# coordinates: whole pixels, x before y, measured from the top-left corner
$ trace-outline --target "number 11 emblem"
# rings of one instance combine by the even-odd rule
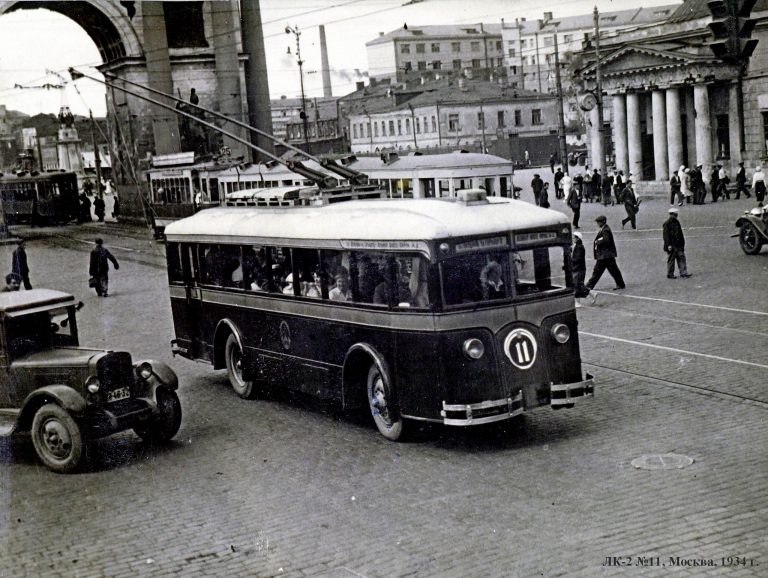
[[[518,328],[509,333],[504,342],[504,351],[507,356],[515,367],[525,370],[533,366],[536,358],[537,348],[537,343],[535,338],[531,332],[525,329]]]

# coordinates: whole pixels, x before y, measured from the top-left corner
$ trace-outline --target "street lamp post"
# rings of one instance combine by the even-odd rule
[[[296,39],[296,49],[297,63],[299,68],[300,76],[301,100],[302,109],[300,115],[302,119],[303,125],[305,147],[307,152],[310,152],[308,136],[308,121],[306,111],[306,104],[303,80],[303,66],[304,62],[301,58],[300,49],[300,37],[301,33],[297,27],[285,26],[285,34],[294,34]],[[290,55],[290,46],[287,51]]]

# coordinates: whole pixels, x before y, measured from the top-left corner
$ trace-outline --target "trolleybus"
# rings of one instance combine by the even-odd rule
[[[380,433],[390,440],[401,439],[418,420],[454,426],[470,426],[509,419],[540,406],[563,409],[593,394],[593,376],[582,373],[570,260],[571,228],[565,215],[511,199],[487,198],[483,191],[469,190],[452,199],[369,199],[334,203],[291,193],[285,203],[210,209],[166,227],[168,275],[175,332],[173,354],[210,363],[214,369],[226,369],[232,388],[243,398],[255,398],[265,386],[298,390],[315,398],[336,401],[344,408],[367,407]]]
[[[77,178],[76,174],[71,172],[28,172],[24,171],[13,174],[4,174],[0,176],[0,193],[6,223],[10,225],[23,222],[35,225],[54,224],[65,224],[77,218],[79,208]]]

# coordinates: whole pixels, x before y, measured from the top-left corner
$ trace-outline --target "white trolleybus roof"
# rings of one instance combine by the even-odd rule
[[[286,246],[313,246],[320,243],[323,247],[414,249],[429,251],[424,241],[487,235],[500,232],[536,229],[561,225],[563,234],[569,232],[570,222],[564,214],[519,201],[503,198],[485,198],[484,191],[462,191],[458,199],[369,199],[308,206],[244,206],[208,209],[169,225],[165,232],[168,241],[222,242],[264,244],[280,243]]]

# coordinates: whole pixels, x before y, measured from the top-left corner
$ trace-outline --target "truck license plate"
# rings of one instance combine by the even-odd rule
[[[118,401],[130,398],[130,391],[128,387],[124,387],[107,392],[107,402],[109,403]]]

